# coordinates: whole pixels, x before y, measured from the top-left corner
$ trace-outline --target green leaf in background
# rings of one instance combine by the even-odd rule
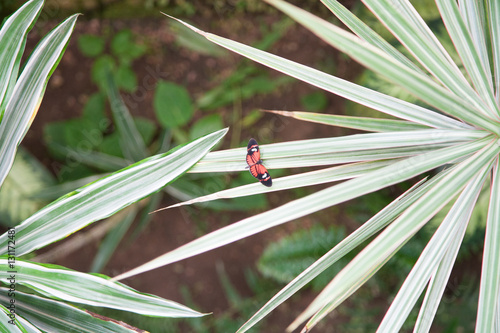
[[[136,205],[132,205],[131,208],[125,218],[118,223],[114,228],[109,231],[101,242],[99,249],[92,263],[90,270],[92,272],[100,272],[105,266],[108,262],[131,225],[135,218],[137,214],[137,209]]]
[[[190,127],[189,132],[189,138],[190,140],[207,134],[221,129],[224,127],[222,117],[218,114],[214,114],[205,116],[197,121]]]
[[[63,238],[91,223],[107,217],[135,202],[157,191],[184,173],[203,157],[226,133],[228,129],[224,129],[201,138],[163,154],[152,156],[70,193],[60,198],[36,213],[16,227],[16,239],[20,245],[16,247],[16,255],[20,256]],[[8,234],[4,233],[0,238],[0,253],[7,253],[7,240]]]
[[[113,133],[106,135],[103,139],[102,143],[97,147],[98,151],[105,154],[122,158],[124,158],[124,156],[122,150],[118,147],[120,147],[120,138],[118,133],[117,132],[113,132]]]
[[[107,55],[103,55],[96,59],[92,66],[91,73],[92,81],[102,90],[100,91],[105,91],[105,85],[107,78],[107,73],[111,72],[114,73],[117,66],[115,60],[111,56]]]
[[[181,200],[188,199],[188,200],[199,196],[208,191],[220,189],[224,187],[224,182],[221,176],[211,176],[209,177],[193,180],[188,177],[183,177],[177,180],[172,184],[165,188],[165,192],[174,197]],[[221,202],[210,202],[200,204],[201,207],[216,210],[221,210],[230,209],[232,205]]]
[[[106,116],[105,113],[106,98],[104,94],[98,92],[90,95],[85,104],[83,108],[82,118],[92,124],[101,131],[105,130],[109,121]]]
[[[318,258],[326,253],[345,238],[345,234],[344,230],[338,227],[332,227],[326,228],[319,226],[315,226],[308,230],[300,230],[275,242],[268,245],[258,262],[258,269],[264,276],[272,278],[281,283],[288,283],[315,262]],[[332,277],[339,272],[343,266],[348,263],[348,259],[342,258],[335,266],[331,266],[327,271],[311,282],[314,289],[318,290],[325,287]]]
[[[184,87],[171,82],[167,82],[159,79],[154,96],[154,109],[157,117],[161,125],[166,128],[173,128],[185,125],[192,117],[194,110],[191,98],[188,92]]]
[[[119,59],[121,63],[125,65],[129,65],[133,60],[138,58],[144,54],[146,50],[146,46],[135,42],[134,37],[131,31],[127,29],[118,32],[113,38],[111,42],[111,49],[113,54]]]
[[[129,66],[123,65],[119,65],[116,71],[115,76],[116,83],[119,88],[127,92],[132,92],[136,90],[138,85],[137,83],[137,79],[136,75],[133,70]]]
[[[76,118],[63,121],[49,123],[44,128],[44,138],[50,153],[58,159],[65,160],[75,166],[75,163],[79,163],[81,159],[75,154],[69,153],[65,151],[64,147],[72,148],[80,154],[86,154],[92,152],[95,148],[100,146],[104,142],[103,131],[107,128],[108,121],[104,121],[97,123],[87,118]],[[101,124],[102,128],[96,127]]]
[[[156,133],[156,123],[151,120],[147,118],[143,117],[134,117],[134,123],[145,144],[148,145],[151,143]],[[222,129],[222,127],[209,132],[204,133],[192,139],[195,139],[211,132],[215,132],[217,130]]]
[[[12,168],[3,185],[0,189],[0,224],[7,226],[12,226],[16,225],[44,206],[44,202],[38,199],[31,198],[33,194],[54,184],[54,178],[39,161],[29,153],[23,149],[19,149],[17,153]]]
[[[93,58],[103,53],[105,45],[105,41],[102,37],[94,35],[88,34],[82,34],[78,39],[78,46],[80,50],[84,56]]]
[[[273,23],[269,29],[267,25],[263,24],[259,26],[262,35],[262,39],[254,43],[252,46],[259,49],[264,50],[268,50],[285,35],[289,28],[296,23],[288,17],[285,17],[277,22]]]
[[[96,149],[100,152],[117,157],[124,158],[123,152],[120,148],[120,140],[118,132],[113,132],[113,133],[106,135],[103,139],[101,143]],[[146,118],[140,117],[134,117],[133,120],[136,127],[145,144],[149,145],[153,139],[156,132],[156,127],[154,123],[150,120]]]
[[[232,104],[239,101],[246,100],[260,94],[264,95],[273,92],[279,87],[290,82],[290,78],[285,76],[281,76],[275,79],[270,78],[269,74],[254,66],[245,65],[223,80],[220,85],[207,92],[197,100],[198,107],[209,110]]]
[[[328,105],[328,100],[324,93],[320,91],[316,91],[309,94],[302,96],[300,101],[303,107],[308,111],[312,111],[314,112],[321,111],[325,110]]]

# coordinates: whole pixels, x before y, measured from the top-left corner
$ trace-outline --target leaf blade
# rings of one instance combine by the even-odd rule
[[[416,199],[439,179],[442,176],[438,176],[428,182],[419,182],[403,194],[388,205],[333,248],[289,283],[282,289],[249,319],[236,333],[241,333],[245,332],[253,326],[278,306],[285,301],[328,267],[333,264],[344,255],[382,229],[391,222],[406,208],[413,203]],[[448,173],[445,170],[444,174]]]
[[[99,332],[133,333],[138,331],[131,327],[127,327],[116,322],[99,318],[95,316],[89,311],[84,311],[75,307],[65,303],[16,291],[16,319],[22,318],[28,323],[34,323],[37,327],[42,329],[46,332],[62,332],[75,331],[88,333]],[[0,287],[0,301],[9,302],[7,295],[9,291]],[[42,332],[38,330],[29,330],[28,332]],[[9,329],[4,332],[14,332]]]
[[[116,309],[145,315],[167,317],[194,317],[203,316],[203,314],[178,303],[155,296],[141,293],[121,283],[110,283],[109,278],[103,275],[97,275],[78,272],[57,265],[45,264],[37,264],[27,261],[17,259],[15,263],[16,271],[16,282],[33,289],[48,297],[83,304]],[[0,266],[5,271],[9,271],[9,260],[4,256],[0,261]],[[4,282],[8,282],[6,275],[0,278]],[[55,285],[54,281],[59,281]]]
[[[24,47],[26,36],[28,32],[34,24],[35,19],[39,14],[43,5],[43,0],[34,0],[27,2],[5,21],[0,31],[0,40],[2,44],[0,51],[0,62],[3,66],[0,66],[0,105],[2,106],[0,110],[0,121],[2,118],[6,102],[10,99],[11,90],[15,83],[17,77],[19,64]]]
[[[16,254],[19,256],[39,248],[66,236],[93,222],[107,217],[136,201],[158,190],[185,172],[204,155],[227,133],[227,128],[213,133],[192,142],[174,151],[164,154],[156,155],[87,185],[67,195],[62,197],[33,215],[16,228],[16,236],[20,244],[16,249]],[[7,233],[3,233],[0,238],[4,242],[0,246],[0,253],[6,253]]]
[[[389,80],[407,90],[425,102],[449,115],[466,121],[498,134],[500,133],[493,121],[482,112],[482,101],[464,79],[460,81],[467,90],[461,94],[451,92],[437,83],[431,78],[410,68],[395,60],[375,47],[361,40],[357,37],[301,9],[281,0],[265,0],[273,5],[303,25],[329,44],[344,52],[368,68],[385,77]],[[477,101],[478,106],[470,104],[469,100]],[[464,93],[468,93],[469,99],[463,99]],[[392,11],[394,6],[389,5]]]
[[[47,82],[55,67],[61,58],[77,19],[77,15],[73,15],[62,23],[42,40],[29,59],[13,90],[12,95],[6,107],[0,127],[0,166],[0,185],[2,184],[12,165],[17,148],[30,125],[39,107]]]
[[[371,132],[380,132],[401,131],[420,130],[428,128],[422,125],[413,123],[408,121],[378,118],[361,117],[327,114],[296,111],[283,111],[267,110],[265,111],[301,120],[328,125],[348,128]]]
[[[469,84],[457,66],[412,5],[408,0],[401,0],[394,3],[390,0],[365,0],[364,3],[395,36],[413,55],[427,70],[457,96],[461,96],[479,110],[482,110],[484,104],[477,94]]]
[[[498,118],[500,111],[496,103],[493,89],[492,88],[491,72],[488,72],[489,68],[488,63],[484,63],[484,57],[481,57],[477,48],[479,41],[474,42],[465,24],[462,19],[457,3],[455,1],[439,0],[436,2],[444,22],[457,50],[478,93],[487,107],[483,108],[490,116]],[[468,7],[477,8],[477,2],[476,6],[472,5]],[[473,13],[472,9],[469,13]]]
[[[465,144],[459,148],[451,147],[409,158],[372,172],[364,176],[353,179],[320,191],[303,198],[297,199],[279,207],[232,224],[204,236],[182,246],[134,269],[115,277],[114,280],[122,279],[193,256],[249,236],[278,225],[298,218],[319,210],[379,189],[412,177],[461,156],[467,155],[475,150],[469,150],[470,148],[483,146],[490,139],[482,139],[473,143]]]
[[[366,162],[349,164],[308,172],[293,175],[279,178],[273,178],[273,187],[264,187],[257,183],[250,184],[224,190],[213,193],[156,210],[155,212],[176,207],[193,204],[206,202],[219,199],[228,199],[282,190],[321,184],[348,179],[360,176],[366,173],[387,165],[391,162],[383,160],[382,161]]]
[[[385,315],[377,330],[379,332],[395,332],[399,331],[432,275],[437,269],[447,251],[454,242],[461,241],[461,235],[465,233],[467,226],[469,220],[483,184],[488,172],[482,172],[484,173],[473,178],[462,192],[457,200],[452,207],[449,212],[428,243],[398,292]]]
[[[439,184],[428,192],[407,210],[372,242],[349,264],[343,269],[311,304],[295,322],[295,325],[306,318],[311,312],[315,313],[306,325],[308,329],[312,328],[323,318],[364,283],[369,278],[417,231],[459,191],[464,187],[471,177],[482,172],[485,173],[488,168],[483,166],[492,163],[497,150],[495,142],[491,143],[460,164],[439,182]]]
[[[495,251],[500,251],[500,229],[499,225],[500,219],[500,211],[499,207],[500,197],[500,173],[498,159],[493,170],[493,175],[490,201],[489,205],[483,254],[483,258],[478,305],[476,325],[475,332],[483,332],[494,331],[496,306],[498,301],[498,293],[500,289],[500,261]]]
[[[228,39],[202,31],[180,20],[177,20],[202,35],[209,40],[223,47],[257,62],[305,82],[353,101],[374,109],[402,119],[413,121],[428,126],[438,128],[465,128],[468,126],[451,118],[441,115],[429,110],[377,92],[352,83],[350,82],[294,62]]]

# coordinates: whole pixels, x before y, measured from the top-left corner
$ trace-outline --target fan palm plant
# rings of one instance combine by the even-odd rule
[[[315,86],[391,116],[398,119],[380,119],[326,115],[298,112],[281,114],[299,119],[371,132],[340,137],[279,143],[260,146],[267,169],[295,167],[342,165],[275,179],[271,188],[253,184],[227,190],[179,204],[188,204],[210,200],[236,197],[344,180],[343,182],[257,215],[249,217],[201,237],[115,278],[120,279],[181,260],[230,243],[334,205],[418,176],[428,171],[436,170],[432,179],[423,178],[414,186],[374,216],[299,275],[263,306],[238,332],[245,332],[315,277],[365,240],[371,239],[370,243],[342,270],[290,326],[290,331],[306,321],[303,331],[308,331],[351,295],[371,277],[437,213],[453,203],[400,289],[379,326],[378,332],[398,332],[421,295],[426,292],[415,324],[415,332],[429,331],[478,196],[485,183],[491,188],[487,219],[476,326],[476,332],[493,332],[500,321],[498,302],[500,271],[499,242],[500,222],[499,126],[500,114],[500,4],[496,1],[435,0],[444,24],[466,71],[462,72],[408,0],[363,0],[363,2],[399,41],[405,53],[400,52],[335,0],[321,0],[352,32],[347,31],[281,0],[266,0],[328,43],[394,84],[402,87],[419,99],[423,107],[369,89],[317,70],[228,39],[205,32],[185,23],[190,28],[213,42],[262,64]],[[245,148],[208,153],[190,172],[244,171]]]

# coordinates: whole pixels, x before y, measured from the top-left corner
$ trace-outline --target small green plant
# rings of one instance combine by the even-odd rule
[[[147,46],[137,42],[130,30],[121,30],[109,37],[85,34],[80,36],[78,40],[78,46],[83,55],[94,59],[93,65],[91,70],[93,82],[99,87],[101,92],[105,92],[106,78],[110,70],[113,74],[115,81],[120,89],[129,92],[133,92],[137,87],[137,78],[132,68],[133,61],[141,57],[147,50]],[[109,48],[109,53],[105,51]]]

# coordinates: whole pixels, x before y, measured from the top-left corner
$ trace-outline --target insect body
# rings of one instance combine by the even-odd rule
[[[247,148],[247,154],[246,159],[249,169],[250,173],[256,178],[264,185],[270,187],[272,186],[272,179],[267,170],[262,164],[262,160],[260,158],[260,152],[258,144],[256,140],[252,138],[249,142]]]

